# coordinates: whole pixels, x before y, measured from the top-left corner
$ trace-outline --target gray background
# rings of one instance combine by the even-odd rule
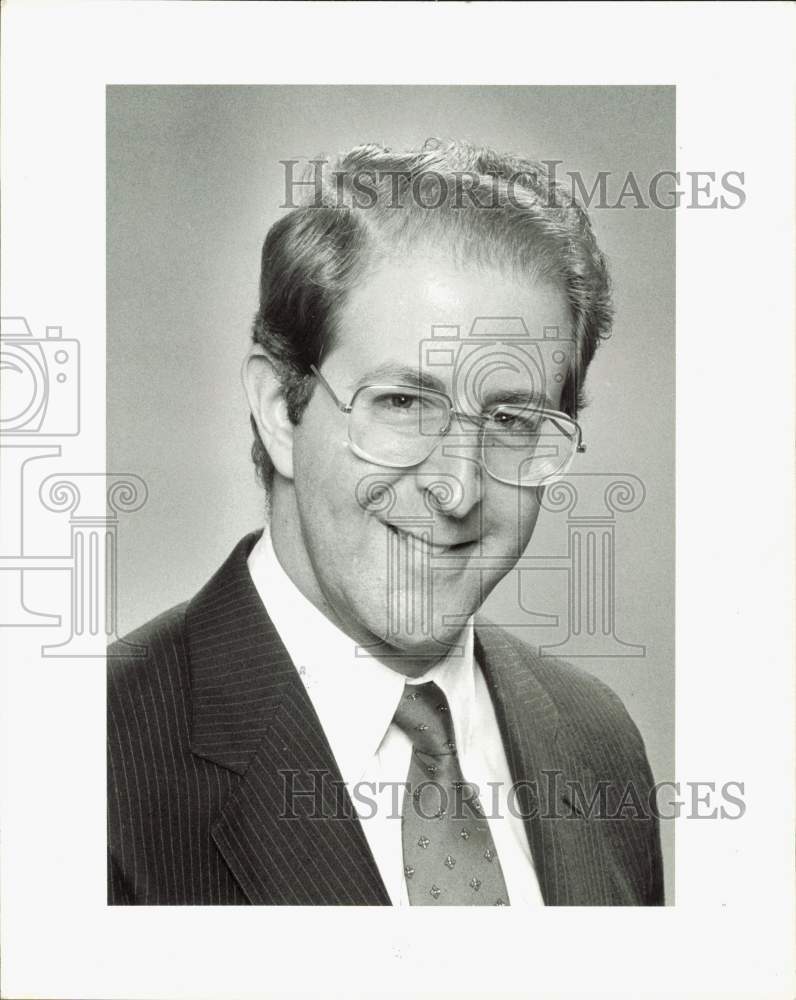
[[[398,148],[420,145],[427,136],[464,138],[538,159],[563,160],[559,171],[578,170],[590,185],[599,171],[610,171],[609,190],[613,203],[631,170],[644,188],[653,174],[675,166],[675,91],[668,87],[108,87],[107,91],[107,470],[139,474],[150,488],[145,508],[120,520],[118,590],[120,635],[197,591],[244,533],[263,525],[263,499],[249,459],[251,436],[239,371],[256,305],[260,247],[268,227],[280,216],[284,193],[283,159],[305,159],[373,140]],[[646,500],[637,511],[616,517],[616,630],[621,640],[646,646],[646,655],[576,661],[616,689],[642,732],[657,780],[674,778],[674,521],[675,212],[655,208],[637,209],[628,198],[622,208],[596,208],[591,212],[598,238],[611,263],[617,312],[613,336],[598,352],[586,382],[590,403],[580,416],[588,449],[577,472],[634,474],[645,484]],[[529,627],[527,609],[567,617],[566,573],[549,569],[523,578],[510,573],[489,599],[484,611],[537,645],[563,640],[565,627]],[[528,552],[553,558],[567,552],[566,515],[543,513]],[[673,903],[673,824],[662,823],[668,900]]]

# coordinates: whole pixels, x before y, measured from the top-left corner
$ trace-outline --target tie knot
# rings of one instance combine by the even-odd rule
[[[417,685],[406,684],[402,697],[394,717],[394,723],[408,735],[417,751],[438,756],[455,754],[456,750],[452,720],[448,702],[442,691],[433,681]]]

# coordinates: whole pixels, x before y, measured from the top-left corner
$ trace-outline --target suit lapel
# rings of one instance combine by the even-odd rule
[[[588,816],[581,800],[572,791],[573,784],[584,792],[587,801],[596,788],[596,777],[583,758],[589,751],[568,735],[568,721],[561,718],[553,700],[535,675],[532,650],[500,629],[486,625],[476,629],[476,652],[492,699],[522,813],[544,902],[548,905],[602,905],[633,902],[621,864],[603,832],[601,819]]]
[[[390,902],[326,737],[302,682],[262,604],[249,575],[246,560],[258,536],[253,533],[242,540],[219,571],[188,606],[186,614],[192,690],[191,746],[193,753],[239,774],[241,778],[211,830],[215,842],[251,904],[374,905]]]

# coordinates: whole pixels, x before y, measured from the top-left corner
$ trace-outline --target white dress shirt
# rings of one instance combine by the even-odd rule
[[[508,812],[507,798],[512,779],[488,689],[473,654],[472,619],[462,634],[465,649],[438,662],[421,677],[410,679],[371,657],[356,653],[356,644],[303,596],[279,563],[267,527],[248,558],[248,569],[269,616],[300,675],[322,725],[393,905],[409,905],[404,875],[401,821],[403,786],[407,779],[412,751],[410,738],[391,722],[406,685],[433,681],[443,690],[450,707],[460,765],[466,782],[476,784],[499,857],[511,905],[544,905],[522,819]],[[345,691],[357,692],[353,703],[345,698]]]

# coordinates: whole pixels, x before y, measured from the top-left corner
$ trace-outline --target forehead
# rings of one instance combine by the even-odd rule
[[[468,395],[477,381],[478,391],[531,389],[555,401],[560,397],[561,386],[573,352],[571,315],[562,291],[549,282],[523,282],[509,273],[474,267],[459,267],[449,260],[423,256],[409,261],[389,261],[369,275],[349,296],[337,312],[334,345],[324,367],[343,389],[353,390],[375,373],[382,382],[392,369],[416,370],[453,394],[463,380],[469,382]]]

